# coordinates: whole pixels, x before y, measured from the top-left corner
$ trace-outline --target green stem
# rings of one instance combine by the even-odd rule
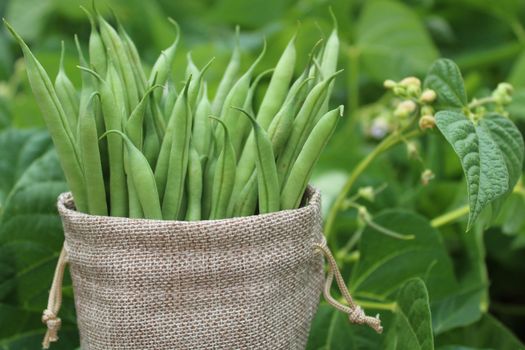
[[[521,44],[525,44],[525,29],[521,23],[517,18],[514,18],[514,19],[510,21],[510,25],[512,28],[517,38]]]
[[[347,107],[351,116],[354,117],[359,106],[359,58],[360,54],[358,49],[354,46],[350,46],[347,51],[348,55],[348,98]]]
[[[332,233],[337,215],[344,205],[346,199],[350,191],[359,177],[377,157],[390,148],[402,141],[420,134],[421,132],[418,128],[405,134],[401,131],[391,134],[387,137],[370,153],[358,164],[344,185],[343,188],[335,200],[328,214],[328,215],[325,227],[325,234],[327,241],[329,238]]]
[[[484,105],[494,103],[496,102],[492,96],[488,96],[483,98],[478,99],[474,99],[473,101],[468,104],[468,108],[470,109],[478,107]]]
[[[453,222],[462,217],[469,214],[469,205],[465,205],[461,207],[437,217],[431,221],[431,226],[435,228],[437,228],[445,225],[449,223]]]
[[[393,302],[387,303],[378,302],[366,301],[355,299],[354,298],[354,302],[358,305],[365,309],[370,309],[385,310],[393,312],[396,312],[397,308],[397,303]]]

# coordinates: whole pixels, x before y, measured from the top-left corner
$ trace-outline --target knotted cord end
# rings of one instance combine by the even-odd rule
[[[381,325],[381,321],[378,313],[375,317],[367,316],[364,311],[360,306],[356,305],[348,314],[349,322],[357,324],[365,324],[372,328],[378,333],[382,333],[383,329]]]
[[[44,349],[48,349],[51,342],[56,342],[58,339],[58,331],[61,326],[61,319],[54,314],[51,310],[45,309],[42,316],[42,322],[47,326],[47,330],[42,344]]]

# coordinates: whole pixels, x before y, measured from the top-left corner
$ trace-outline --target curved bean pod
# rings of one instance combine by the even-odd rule
[[[259,213],[268,213],[278,211],[280,207],[280,189],[272,144],[266,132],[250,114],[241,109],[239,109],[242,113],[248,117],[252,124],[254,132],[256,155],[256,163],[259,204]]]
[[[190,151],[187,181],[187,191],[188,201],[185,219],[188,221],[195,221],[200,220],[202,215],[201,210],[201,205],[203,186],[203,175],[201,163],[201,159],[199,154],[193,145],[190,145]]]
[[[133,144],[125,134],[117,130],[109,130],[102,136],[113,134],[118,135],[124,142],[128,155],[128,166],[130,170],[129,173],[143,212],[146,219],[162,219],[162,213],[154,176],[147,160],[143,155]]]
[[[343,114],[343,106],[341,106],[325,114],[314,128],[304,145],[292,168],[281,193],[281,209],[293,209],[299,206],[312,172],[313,168],[331,136],[334,132],[339,119]]]
[[[56,149],[69,188],[74,195],[76,208],[82,212],[88,212],[87,197],[79,151],[76,145],[64,111],[57,96],[52,83],[44,68],[32,53],[27,45],[8,22],[4,19],[5,25],[22,48],[26,63],[26,68],[30,84],[37,102],[45,121]]]
[[[240,68],[240,61],[241,57],[240,52],[240,30],[238,26],[236,28],[236,41],[232,55],[224,73],[218,87],[212,103],[212,109],[213,115],[220,115],[224,105],[225,100],[229,92],[234,84],[235,78]]]
[[[268,87],[260,106],[256,119],[261,127],[266,130],[274,117],[281,107],[288,93],[290,85],[293,75],[296,58],[295,41],[296,36],[294,35],[289,42],[278,62],[276,66]]]
[[[162,202],[162,211],[164,219],[175,219],[179,217],[184,191],[184,187],[188,164],[192,121],[192,115],[188,100],[188,89],[185,88],[183,95],[184,109],[180,112],[172,116],[170,121],[176,127],[171,135],[166,132],[166,137],[172,137],[171,147],[170,151],[163,199]]]
[[[88,104],[81,115],[78,122],[79,126],[79,144],[82,164],[83,166],[89,214],[106,216],[108,213],[105,188],[99,148],[99,141],[94,111],[89,109],[89,105],[93,103],[95,95],[100,98],[99,93],[93,92],[88,100]]]
[[[224,134],[223,147],[216,164],[213,180],[213,186],[212,190],[210,219],[221,219],[226,217],[228,205],[229,203],[235,179],[235,171],[236,158],[235,154],[227,126],[222,120],[213,117],[209,117],[218,121],[224,129]]]
[[[79,111],[79,98],[77,94],[76,89],[66,73],[64,68],[65,46],[63,40],[61,43],[61,52],[59,70],[55,80],[55,90],[58,98],[62,106],[71,130],[76,130],[77,126]]]

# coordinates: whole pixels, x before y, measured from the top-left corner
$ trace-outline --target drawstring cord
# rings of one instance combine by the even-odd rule
[[[350,322],[357,324],[366,324],[378,333],[382,333],[383,329],[378,314],[376,317],[366,316],[362,308],[354,302],[352,297],[340,272],[335,259],[326,244],[324,238],[322,243],[315,243],[314,247],[322,253],[326,259],[329,265],[329,272],[325,283],[323,292],[325,300],[332,306],[348,315]],[[343,297],[346,301],[348,305],[342,304],[332,297],[330,291],[334,277],[335,275],[336,282]]]
[[[60,309],[62,301],[62,286],[65,268],[67,264],[67,254],[64,247],[63,247],[58,260],[53,279],[49,295],[47,307],[43,312],[42,318],[42,322],[48,327],[42,343],[43,349],[49,349],[50,343],[58,341],[58,337],[57,333],[61,326],[61,319],[57,315]]]

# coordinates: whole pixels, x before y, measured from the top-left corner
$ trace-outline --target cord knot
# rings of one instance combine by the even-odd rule
[[[348,314],[349,321],[352,323],[359,324],[364,324],[366,321],[366,316],[363,310],[359,305],[355,305],[355,306]]]
[[[54,313],[48,309],[45,309],[42,316],[42,322],[47,326],[47,330],[45,338],[43,344],[44,349],[48,349],[51,342],[56,342],[58,339],[58,331],[61,326],[61,319]]]

